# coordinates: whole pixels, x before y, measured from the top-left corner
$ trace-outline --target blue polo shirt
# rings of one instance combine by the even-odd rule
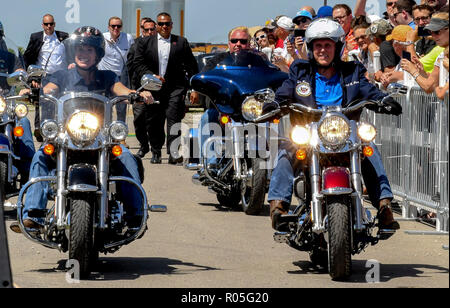
[[[315,94],[318,107],[321,108],[324,106],[341,106],[343,97],[343,91],[339,76],[340,75],[336,74],[329,79],[323,76],[316,72],[315,77],[316,85],[316,89]]]

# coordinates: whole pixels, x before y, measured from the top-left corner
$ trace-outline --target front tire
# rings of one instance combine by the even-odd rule
[[[248,215],[258,215],[263,208],[265,197],[266,185],[267,173],[265,169],[260,168],[260,164],[264,162],[264,160],[260,158],[251,159],[251,166],[249,166],[253,171],[253,175],[251,181],[251,186],[247,186],[245,179],[242,184],[243,186],[241,194],[242,200],[242,207],[244,212]],[[244,170],[248,170],[246,167]]]
[[[80,274],[80,278],[84,279],[89,277],[93,263],[95,263],[96,257],[99,253],[94,249],[93,228],[93,220],[94,206],[84,199],[71,200],[70,213],[70,228],[69,251],[69,258],[77,260],[79,262]]]
[[[328,249],[329,274],[333,280],[343,280],[348,278],[351,274],[351,239],[350,230],[351,226],[350,221],[349,206],[343,202],[334,202],[328,206],[328,232],[329,234]]]

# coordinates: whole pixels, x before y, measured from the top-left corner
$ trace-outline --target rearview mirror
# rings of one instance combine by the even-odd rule
[[[23,71],[18,71],[9,75],[7,79],[7,82],[9,86],[13,86],[26,85],[26,80],[27,82],[28,77],[27,73]]]
[[[392,83],[388,85],[387,90],[389,96],[393,97],[397,97],[401,96],[406,95],[408,91],[408,87],[399,83]]]
[[[153,75],[149,74],[146,74],[142,76],[141,81],[141,88],[143,88],[150,91],[158,91],[161,89],[162,85],[162,81]]]
[[[40,78],[44,77],[46,73],[44,69],[40,66],[34,65],[30,65],[27,70],[28,76],[28,78],[32,78],[32,77],[36,78]]]

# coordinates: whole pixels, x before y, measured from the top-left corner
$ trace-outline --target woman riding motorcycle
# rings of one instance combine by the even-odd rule
[[[276,101],[283,105],[291,103],[299,103],[315,109],[330,106],[340,106],[345,107],[355,100],[374,100],[379,101],[386,96],[364,77],[365,69],[359,62],[342,62],[341,57],[345,46],[344,41],[345,33],[343,29],[337,22],[324,18],[314,20],[308,28],[305,35],[309,60],[296,60],[290,67],[289,77],[276,92]],[[281,231],[287,227],[286,223],[279,222],[280,216],[288,213],[293,191],[295,148],[290,142],[283,142],[280,146],[276,166],[273,171],[270,183],[268,198],[273,229]],[[390,205],[393,195],[379,153],[374,144],[371,145],[375,150],[373,156],[362,161],[362,173],[372,204],[378,209],[379,229],[399,229],[399,224],[394,219]],[[380,113],[401,114],[401,106],[391,98],[386,98],[385,103],[387,107],[374,111]],[[295,124],[305,124],[311,122],[306,116],[291,116],[291,122]],[[353,115],[352,119],[359,119],[359,115]]]
[[[75,63],[75,67],[68,70],[62,70],[55,73],[47,80],[42,81],[45,85],[43,89],[44,94],[62,93],[66,91],[103,91],[108,96],[128,95],[134,92],[123,85],[113,72],[98,70],[97,65],[105,53],[105,45],[102,33],[94,27],[80,27],[73,33],[65,44],[67,50],[74,50],[73,59]],[[42,223],[42,218],[29,217],[28,213],[33,209],[45,209],[47,202],[47,194],[49,187],[48,182],[39,182],[30,186],[25,200],[23,215],[23,224],[25,228],[38,229]],[[130,212],[126,218],[131,228],[140,225],[142,213],[140,209],[141,197],[137,191],[128,183],[121,184],[124,198],[123,202]],[[140,183],[140,178],[136,159],[127,148],[121,146],[123,151],[119,158],[114,161],[115,169],[119,171],[119,176],[130,177]],[[30,177],[47,176],[54,171],[56,164],[54,160],[43,152],[43,147],[34,156],[31,164]],[[146,103],[153,101],[150,91],[144,91],[140,93]],[[18,223],[13,223],[10,228],[15,232],[21,233]],[[19,94],[23,95],[30,91],[25,89]]]

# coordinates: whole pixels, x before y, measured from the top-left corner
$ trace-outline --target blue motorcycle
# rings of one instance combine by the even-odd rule
[[[209,98],[212,106],[203,114],[199,129],[191,129],[185,141],[191,146],[190,157],[195,157],[186,164],[187,169],[198,170],[193,177],[193,182],[208,187],[210,191],[216,194],[220,205],[226,207],[235,208],[242,204],[242,208],[245,213],[251,215],[257,215],[262,210],[268,185],[268,160],[270,123],[258,124],[250,123],[244,119],[243,114],[256,108],[262,112],[262,107],[255,98],[266,95],[279,87],[288,76],[259,54],[252,51],[242,51],[238,53],[221,53],[212,58],[207,66],[210,69],[195,75],[191,79],[191,85],[192,89]],[[197,156],[199,161],[193,161]],[[194,153],[193,148],[199,152]]]

